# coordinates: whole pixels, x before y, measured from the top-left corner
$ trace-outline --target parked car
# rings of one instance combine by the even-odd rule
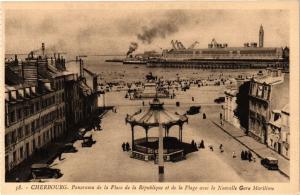
[[[224,103],[225,101],[225,97],[220,97],[216,99],[213,101],[216,103]]]
[[[200,112],[201,106],[191,106],[187,112],[186,113],[186,114],[191,115],[198,114]]]
[[[64,145],[63,148],[63,152],[66,153],[70,153],[77,152],[77,150],[73,145],[72,143],[68,143]]]
[[[278,170],[278,160],[272,157],[267,157],[261,160],[261,164],[269,170]]]
[[[91,147],[93,144],[94,143],[91,132],[88,132],[83,136],[82,147]]]
[[[59,169],[57,169],[49,168],[51,167],[47,164],[32,164],[31,167],[31,175],[33,179],[37,179],[52,178],[58,178],[62,175]]]

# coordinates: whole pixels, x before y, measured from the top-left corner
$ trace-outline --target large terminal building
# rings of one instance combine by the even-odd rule
[[[190,48],[185,48],[180,41],[171,41],[173,48],[169,50],[164,50],[161,57],[159,58],[150,59],[147,63],[148,67],[165,67],[188,68],[254,68],[277,67],[287,69],[289,65],[289,48],[273,47],[264,47],[264,33],[263,26],[260,26],[259,33],[259,45],[255,42],[249,43],[245,43],[243,47],[228,47],[227,43],[220,44],[214,38],[207,48],[201,49],[196,49],[194,48],[198,42],[196,42],[189,47]]]

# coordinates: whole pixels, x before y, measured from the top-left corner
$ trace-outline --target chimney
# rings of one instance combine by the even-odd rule
[[[83,68],[83,61],[80,57],[79,63],[80,61],[80,77],[84,77]]]
[[[46,44],[42,43],[42,56],[46,55],[45,54],[45,45]]]

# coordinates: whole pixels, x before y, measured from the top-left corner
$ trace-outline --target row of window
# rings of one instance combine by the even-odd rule
[[[268,100],[269,100],[270,94],[270,86],[260,84],[256,83],[253,83],[251,89],[251,95],[261,98]]]
[[[11,132],[6,134],[5,137],[5,145],[6,147],[12,144],[16,144],[18,141],[23,139],[24,138],[29,136],[34,133],[38,130],[48,125],[58,118],[62,118],[64,115],[64,107],[61,107],[61,108],[51,112],[37,119],[32,121],[31,123],[24,126],[18,128]]]
[[[30,142],[28,142],[23,146],[13,152],[12,158],[12,162],[15,163],[18,161],[22,161],[23,160],[32,154],[36,149],[41,147],[50,141],[51,132],[53,128],[52,127],[49,129],[42,133],[44,134],[38,136],[37,141],[37,146],[36,143],[36,139],[33,139],[30,145]],[[9,162],[9,157],[7,154],[5,157],[5,164],[6,170],[8,170],[10,165]],[[32,149],[29,147],[32,146]],[[31,151],[33,152],[30,152]]]
[[[23,119],[38,112],[55,104],[55,96],[51,96],[40,101],[32,102],[31,101],[28,105],[24,104],[20,107],[16,109],[12,109],[9,113],[8,118],[9,123],[13,123]]]
[[[64,80],[63,79],[59,79],[55,81],[54,84],[56,90],[59,90],[64,88]]]

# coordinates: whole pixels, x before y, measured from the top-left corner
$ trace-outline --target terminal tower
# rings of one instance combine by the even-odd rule
[[[260,27],[259,34],[259,47],[263,47],[264,41],[264,32],[262,24]]]

